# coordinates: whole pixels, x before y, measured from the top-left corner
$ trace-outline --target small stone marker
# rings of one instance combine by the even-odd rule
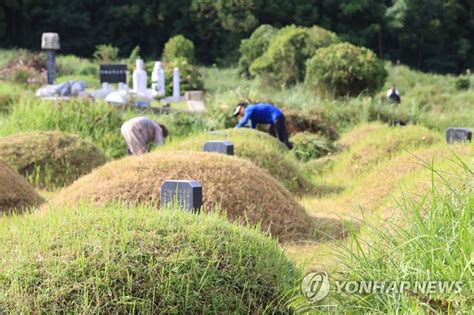
[[[103,83],[126,83],[127,81],[127,75],[128,71],[127,69],[127,65],[123,64],[103,64],[101,65],[100,66],[100,82]]]
[[[462,142],[471,142],[472,138],[472,133],[471,129],[467,128],[459,128],[451,127],[446,129],[446,140],[448,144]]]
[[[234,146],[232,142],[230,141],[209,141],[204,144],[203,150],[206,152],[215,152],[224,154],[229,155],[233,155],[234,153]]]
[[[198,212],[202,204],[202,186],[199,181],[191,180],[168,180],[163,183],[161,187],[160,200],[161,207],[165,207],[166,205],[171,204],[177,203],[178,207],[188,212]]]
[[[60,41],[58,33],[42,33],[42,39],[41,48],[47,52],[47,80],[50,85],[55,84],[55,51],[60,49]]]

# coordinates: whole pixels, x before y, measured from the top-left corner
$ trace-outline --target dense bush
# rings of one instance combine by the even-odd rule
[[[111,205],[99,208],[85,205],[81,207],[55,209],[46,215],[31,215],[0,222],[0,268],[2,272],[0,279],[0,310],[8,314],[33,313],[50,313],[177,314],[237,314],[286,313],[285,302],[300,277],[300,272],[279,248],[277,243],[263,236],[257,229],[246,228],[228,223],[225,218],[212,214],[195,215],[173,209],[158,211],[153,207],[129,207]]]
[[[335,149],[331,142],[327,139],[319,135],[306,132],[297,133],[290,138],[290,142],[294,145],[293,150],[290,152],[298,159],[305,162],[309,160],[319,158],[324,156],[330,153],[335,151]]]
[[[304,75],[304,63],[307,57],[308,53],[306,48],[306,44],[308,39],[308,33],[304,28],[295,26],[288,26],[278,31],[270,42],[267,51],[260,57],[255,60],[250,67],[250,71],[252,75],[256,75],[262,78],[267,83],[276,86],[288,86],[294,84],[303,79]]]
[[[455,86],[456,90],[468,90],[470,87],[470,82],[469,78],[460,78],[455,81]]]
[[[165,45],[163,50],[162,59],[167,62],[170,62],[174,60],[179,58],[183,58],[187,60],[191,64],[195,62],[195,58],[194,45],[192,41],[186,38],[182,35],[171,37]]]
[[[305,65],[306,61],[317,49],[338,41],[337,35],[318,27],[309,28],[305,28],[292,25],[281,29],[277,33],[271,40],[265,53],[254,61],[250,67],[251,74],[259,76],[267,83],[276,86],[289,86],[304,80],[306,70]]]
[[[289,110],[285,112],[286,120],[289,133],[292,134],[303,132],[315,133],[320,134],[332,140],[336,140],[338,138],[338,134],[336,130],[336,126],[326,113],[321,111],[311,110],[301,111]]]
[[[176,66],[180,71],[180,84],[181,94],[184,94],[185,91],[192,90],[204,90],[204,83],[201,74],[196,66],[192,65],[187,59],[183,58],[176,58],[164,64],[166,91],[166,95],[172,95],[172,82],[173,70]]]
[[[102,63],[108,63],[116,61],[118,57],[119,52],[119,48],[115,47],[111,45],[98,45],[97,47],[96,45],[96,50],[93,55],[96,60]]]
[[[307,63],[306,77],[305,82],[316,91],[332,94],[339,96],[348,95],[355,96],[364,92],[372,94],[379,90],[383,85],[387,76],[387,72],[382,61],[371,51],[365,48],[357,47],[348,43],[339,43],[318,50],[315,54]]]
[[[239,73],[247,78],[251,76],[249,69],[250,66],[256,59],[264,54],[271,40],[275,35],[278,30],[270,25],[265,24],[258,27],[252,34],[249,39],[242,39],[240,46],[240,51],[241,55],[239,61]]]

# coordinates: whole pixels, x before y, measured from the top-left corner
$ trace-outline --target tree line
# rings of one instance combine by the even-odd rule
[[[144,57],[159,58],[167,40],[174,35],[182,34],[194,42],[198,63],[229,65],[238,61],[240,41],[248,37],[260,24],[268,24],[277,27],[293,24],[303,26],[317,25],[337,33],[340,38],[353,44],[370,48],[381,58],[401,62],[425,71],[458,73],[474,66],[474,0],[253,0],[137,0],[133,1],[113,0],[2,0],[0,7],[0,45],[5,48],[18,47],[40,50],[41,33],[49,31],[58,32],[61,38],[62,52],[91,57],[98,44],[110,44],[119,48],[121,55],[127,56],[138,44]]]

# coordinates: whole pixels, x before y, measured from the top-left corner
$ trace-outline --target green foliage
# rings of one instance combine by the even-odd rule
[[[211,313],[285,313],[285,299],[301,277],[300,271],[286,258],[276,242],[264,237],[257,229],[241,227],[229,223],[225,217],[207,213],[191,214],[175,209],[164,209],[157,211],[155,207],[130,207],[119,205],[110,205],[99,208],[87,205],[71,208],[56,208],[42,216],[32,215],[8,218],[0,222],[0,249],[2,276],[0,280],[0,304],[6,313],[62,312],[67,313],[178,313],[182,314]]]
[[[259,57],[263,55],[267,49],[270,42],[277,32],[275,28],[270,25],[263,24],[259,26],[252,34],[249,39],[244,39],[241,41],[240,48],[239,71],[240,74],[246,77],[250,77],[251,75],[249,69],[250,65]]]
[[[57,69],[57,76],[70,76],[75,75],[97,77],[99,76],[99,66],[95,63],[88,59],[82,58],[72,55],[58,55],[56,59]]]
[[[192,65],[195,61],[195,57],[194,46],[193,42],[186,38],[182,35],[178,35],[169,39],[167,43],[165,44],[162,56],[162,59],[166,62],[172,62],[178,59],[186,59]]]
[[[200,72],[197,67],[191,64],[187,59],[183,58],[176,58],[171,61],[164,64],[165,75],[166,91],[167,96],[172,94],[172,78],[173,70],[176,66],[180,71],[180,86],[181,92],[183,95],[185,91],[194,90],[204,90],[204,83]]]
[[[118,58],[119,50],[120,49],[111,45],[98,45],[97,47],[96,45],[96,50],[93,55],[96,60],[101,63],[108,63],[116,61]]]
[[[265,53],[254,61],[250,67],[250,73],[261,77],[265,83],[280,87],[288,87],[304,80],[306,70],[305,65],[306,61],[317,49],[338,41],[338,39],[336,35],[319,27],[305,28],[292,25],[279,30],[276,35],[272,38]]]
[[[128,67],[133,69],[133,68],[135,64],[136,60],[140,58],[140,53],[141,49],[140,46],[137,45],[131,52],[127,60],[127,63]]]
[[[316,91],[320,91],[340,96],[347,95],[355,96],[364,93],[373,94],[379,90],[384,84],[387,74],[383,62],[378,59],[374,53],[367,49],[354,46],[347,43],[340,43],[318,50],[312,58],[307,62],[306,84]]]
[[[290,141],[294,146],[291,152],[296,158],[304,162],[312,159],[316,159],[324,156],[335,151],[335,149],[331,142],[327,139],[319,135],[306,132],[301,132],[291,136]]]
[[[292,85],[300,81],[304,78],[304,64],[308,54],[306,45],[308,38],[308,32],[303,28],[292,25],[284,28],[278,31],[271,41],[267,50],[263,55],[255,60],[250,67],[251,74],[259,76],[268,84],[275,86],[281,86],[283,87]]]
[[[460,90],[458,91],[464,90],[468,90],[470,87],[470,82],[469,78],[460,78],[455,81],[455,86],[456,90]]]

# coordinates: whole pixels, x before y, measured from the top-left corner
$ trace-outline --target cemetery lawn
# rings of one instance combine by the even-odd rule
[[[307,307],[303,299],[293,298],[302,275],[310,271],[326,271],[333,278],[348,280],[387,279],[400,281],[429,280],[462,280],[464,289],[458,294],[438,294],[431,299],[418,295],[338,295],[331,291],[329,301],[350,312],[395,313],[472,313],[474,290],[472,259],[474,232],[474,143],[447,145],[444,134],[446,127],[474,127],[474,75],[463,76],[472,81],[470,90],[455,90],[456,76],[421,73],[405,66],[386,63],[389,79],[377,95],[348,98],[319,97],[302,84],[285,89],[274,89],[255,79],[242,79],[235,68],[199,67],[206,89],[206,113],[171,112],[162,116],[148,110],[137,111],[129,107],[113,107],[105,103],[79,99],[63,102],[42,101],[33,97],[36,87],[0,78],[0,137],[16,137],[20,132],[57,131],[77,135],[99,151],[98,155],[110,162],[60,192],[56,188],[73,180],[59,178],[55,187],[45,171],[27,179],[42,189],[41,196],[53,203],[55,211],[0,217],[0,258],[0,289],[0,312],[152,312],[159,309],[180,312],[239,311],[243,313],[280,312],[290,299],[293,308]],[[271,190],[287,199],[278,203],[298,209],[315,224],[312,238],[274,240],[266,238],[256,228],[227,223],[226,219],[214,213],[201,215],[195,220],[181,213],[155,211],[152,204],[139,204],[155,192],[138,196],[135,192],[140,182],[126,179],[139,171],[147,170],[150,186],[157,173],[164,178],[165,170],[151,167],[156,162],[133,166],[132,159],[123,159],[126,147],[118,129],[124,121],[138,115],[145,115],[166,125],[171,135],[163,145],[147,156],[168,156],[169,166],[181,156],[193,157],[195,151],[202,151],[203,141],[219,138],[234,141],[235,154],[230,165],[224,163],[226,188],[221,191],[212,168],[218,159],[199,158],[205,171],[181,169],[182,173],[208,177],[215,197],[227,196],[230,205],[271,204],[271,193],[247,201],[247,191]],[[287,114],[292,127],[316,133],[335,148],[327,156],[303,161],[267,134],[249,130],[233,130],[237,119],[230,117],[235,105],[242,100],[276,103]],[[130,172],[117,177],[122,181],[113,199],[134,204],[130,210],[119,204],[83,205],[70,209],[63,202],[87,190],[92,195],[103,190],[94,188],[101,176],[112,178],[118,164]],[[58,81],[83,78],[92,88],[97,86],[98,66],[96,62],[74,56],[58,56]],[[385,92],[393,83],[401,93],[402,103],[395,108],[383,101]],[[15,57],[15,51],[0,50],[0,68]],[[253,173],[238,179],[232,178],[241,163]],[[64,163],[62,174],[77,174],[71,165]],[[255,212],[267,220],[269,211]],[[182,104],[177,104],[174,109],[186,109]]]

